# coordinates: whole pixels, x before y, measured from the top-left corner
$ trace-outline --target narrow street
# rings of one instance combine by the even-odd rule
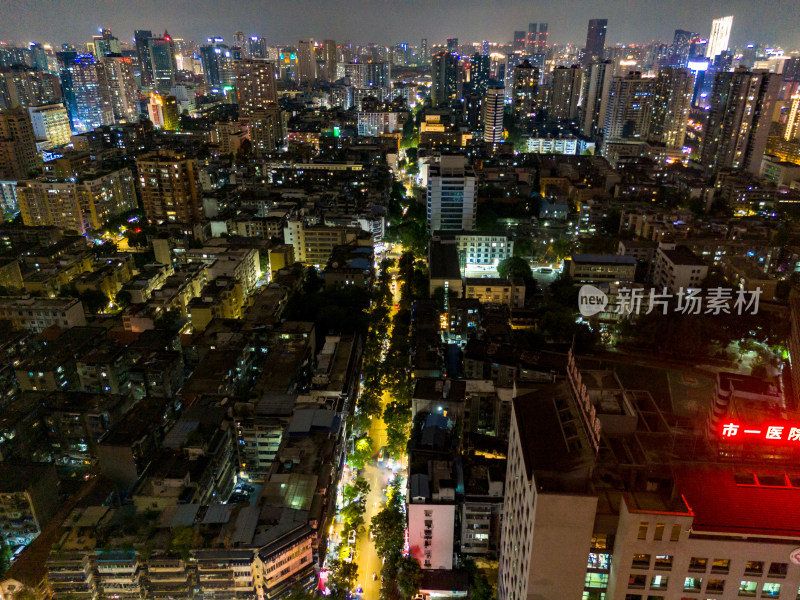
[[[367,531],[374,515],[381,510],[386,500],[383,490],[394,475],[388,467],[389,463],[388,457],[382,462],[377,462],[377,455],[381,448],[386,445],[387,439],[386,428],[381,418],[373,418],[370,427],[369,436],[373,441],[373,448],[375,452],[375,460],[364,467],[363,475],[370,485],[370,492],[367,499],[366,509],[364,517]],[[359,567],[359,576],[358,581],[364,591],[361,597],[365,600],[378,600],[381,586],[380,575],[382,563],[368,532],[358,537],[356,548],[356,561]],[[395,307],[400,301],[400,286],[398,282],[393,288],[393,303],[389,319],[393,319],[397,311]],[[382,409],[386,406],[391,399],[388,394],[384,392],[381,399]],[[377,577],[373,582],[373,572]],[[388,330],[387,337],[392,333]]]
[[[372,439],[373,458],[358,474],[369,483],[370,491],[367,497],[364,518],[365,531],[357,537],[354,560],[358,566],[358,576],[356,588],[363,591],[356,596],[364,600],[379,600],[381,585],[380,573],[382,564],[369,533],[369,529],[372,518],[383,508],[386,498],[384,491],[388,484],[401,471],[402,466],[389,460],[388,456],[382,461],[378,461],[378,454],[387,442],[387,432],[382,418],[376,417],[371,420],[368,436]],[[400,300],[400,283],[396,282],[392,288],[392,302],[389,317],[390,324],[397,311],[396,307]],[[342,522],[334,523],[332,540],[341,540],[338,544],[347,544],[347,540],[342,538]],[[384,391],[381,397],[382,410],[391,400],[390,395]],[[387,257],[397,260],[400,255],[399,249],[395,248]],[[341,482],[340,487],[353,482],[352,475],[348,474]],[[385,333],[387,344],[391,334],[391,325]],[[331,548],[330,558],[339,553]]]

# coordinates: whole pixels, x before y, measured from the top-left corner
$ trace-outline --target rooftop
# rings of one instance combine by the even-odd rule
[[[636,266],[637,262],[635,258],[629,256],[612,254],[572,254],[572,260],[577,264],[614,264]]]
[[[701,260],[686,246],[676,246],[675,249],[668,250],[661,249],[661,251],[674,265],[693,266],[705,266],[705,263]]]

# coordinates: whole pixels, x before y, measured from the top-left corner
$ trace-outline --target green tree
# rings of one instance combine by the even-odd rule
[[[290,594],[286,598],[286,600],[313,600],[317,598],[317,595],[312,592],[307,591],[301,583],[296,583],[292,588]]]
[[[531,269],[527,261],[518,257],[509,257],[500,262],[497,268],[499,276],[505,278],[521,278],[525,280],[533,279]]]
[[[366,498],[370,490],[370,486],[365,478],[358,476],[352,484],[346,485],[343,490],[343,498],[346,503],[354,502],[358,497]]]
[[[337,558],[329,562],[329,572],[327,586],[330,592],[330,598],[337,600],[345,600],[350,597],[350,593],[357,586],[358,568],[356,562],[350,562]]]
[[[372,460],[373,454],[373,442],[371,438],[367,436],[363,436],[356,440],[354,446],[354,451],[350,454],[349,461],[350,464],[357,469],[363,469],[366,463]]]
[[[574,246],[572,242],[565,238],[557,238],[550,247],[550,251],[555,255],[557,261],[570,257],[574,251]]]
[[[400,481],[398,477],[390,484],[389,499],[385,506],[377,513],[373,517],[371,521],[370,530],[374,537],[374,543],[377,553],[388,562],[390,558],[401,556],[405,540],[405,527],[404,500],[400,487]]]
[[[396,564],[397,573],[396,578],[397,586],[402,598],[408,600],[417,594],[422,580],[422,569],[417,559],[410,556],[408,557],[401,557]]]

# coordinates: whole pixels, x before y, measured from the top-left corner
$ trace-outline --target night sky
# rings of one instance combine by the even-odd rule
[[[271,1],[239,0],[232,2],[213,0],[176,1],[132,0],[125,2],[97,0],[0,0],[0,41],[85,42],[102,26],[108,27],[122,40],[132,39],[134,29],[168,30],[175,37],[200,41],[211,35],[220,35],[229,41],[236,30],[266,37],[269,44],[296,44],[301,37],[332,38],[340,42],[393,44],[402,41],[418,44],[421,37],[426,37],[430,44],[443,42],[446,37],[457,37],[464,41],[509,41],[515,29],[526,29],[529,22],[548,22],[551,43],[584,43],[588,18],[605,18],[609,19],[608,42],[648,42],[655,39],[671,42],[675,28],[690,29],[708,37],[712,18],[732,14],[734,18],[731,45],[758,42],[780,45],[786,50],[800,49],[800,2],[796,0],[608,0],[604,2],[568,0],[530,2],[503,0],[399,0],[391,2],[372,0],[289,0]]]

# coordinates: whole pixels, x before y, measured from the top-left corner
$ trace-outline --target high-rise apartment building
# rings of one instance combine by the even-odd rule
[[[576,64],[571,67],[558,67],[552,73],[551,89],[548,116],[551,121],[571,121],[576,119],[578,115],[578,105],[582,88],[583,72]]]
[[[329,82],[333,82],[337,80],[338,52],[335,40],[323,40],[322,53],[325,80]]]
[[[240,116],[246,119],[256,110],[262,109],[271,103],[277,103],[277,89],[276,85],[277,73],[274,62],[261,59],[246,59],[236,62],[236,80],[239,102]]]
[[[652,112],[649,135],[650,139],[663,144],[670,148],[679,149],[683,147],[690,110],[694,84],[694,74],[687,69],[668,67],[662,67],[656,79],[652,103]]]
[[[787,141],[791,141],[800,139],[800,93],[795,93],[791,98],[789,109],[789,112],[783,138]]]
[[[719,18],[713,20],[711,31],[706,49],[706,57],[712,59],[728,48],[733,19],[733,15]]]
[[[513,108],[514,114],[519,118],[523,118],[531,116],[536,113],[539,88],[539,82],[540,72],[538,68],[534,66],[527,59],[520,64],[514,67],[513,74],[512,92]]]
[[[732,72],[722,72],[715,75],[709,102],[710,109],[703,135],[702,164],[711,171],[723,168],[743,169],[754,174],[758,174],[768,138],[774,104],[778,96],[781,83],[781,75],[758,70],[751,72],[744,68],[739,68]]]
[[[42,106],[28,108],[28,112],[30,116],[34,133],[37,140],[46,140],[56,147],[66,145],[71,142],[71,133],[69,120],[66,109],[60,104],[51,104]]]
[[[521,53],[525,51],[527,43],[527,32],[523,30],[515,31],[514,32],[512,44],[512,51]]]
[[[26,178],[40,170],[40,162],[36,146],[36,140],[30,116],[27,111],[21,108],[5,110],[0,110],[0,179],[7,180],[17,180]]]
[[[152,86],[152,69],[149,46],[149,39],[153,37],[152,31],[148,30],[136,30],[134,33],[134,40],[139,63],[138,66],[141,86],[146,88]]]
[[[153,92],[148,105],[148,115],[152,123],[157,129],[168,130],[177,130],[179,127],[179,114],[177,98],[172,95],[163,95]]]
[[[468,165],[466,157],[458,155],[443,155],[438,162],[430,165],[427,190],[427,222],[430,230],[459,230],[472,231],[475,226],[476,202],[476,178],[472,167]]]
[[[446,44],[447,52],[452,53],[458,53],[459,46],[459,42],[458,38],[446,38]]]
[[[584,69],[582,100],[582,105],[579,110],[579,115],[581,126],[581,133],[586,136],[592,138],[602,133],[610,88],[613,78],[614,66],[609,60],[592,64]]]
[[[610,86],[603,131],[604,140],[629,140],[646,139],[649,133],[651,110],[655,85],[655,78],[643,78],[639,72],[632,72],[624,77],[615,77]]]
[[[201,190],[196,161],[174,152],[164,151],[157,151],[137,157],[136,161],[139,178],[140,191],[145,214],[149,221],[155,223],[167,222],[194,223],[201,221]]]
[[[105,125],[113,124],[114,116],[107,85],[105,83],[105,77],[93,55],[68,52],[58,52],[63,95],[73,132],[81,133]]]
[[[596,61],[602,61],[604,57],[607,26],[608,22],[607,19],[593,19],[589,21],[588,27],[586,43],[584,51],[584,66]]]
[[[433,107],[448,105],[456,99],[457,89],[458,57],[449,52],[438,52],[432,59],[432,76],[431,99]]]
[[[489,56],[475,53],[470,59],[469,68],[470,88],[472,92],[482,97],[484,96],[489,85],[491,60]]]
[[[119,55],[108,54],[99,59],[99,64],[101,84],[106,87],[112,110],[114,121],[118,123],[126,123],[137,122],[139,117],[139,96],[135,78],[133,62],[130,58]]]
[[[135,208],[137,204],[133,177],[129,169],[121,169],[100,175],[72,178],[68,180],[58,180],[42,179],[22,181],[17,188],[17,196],[23,223],[28,226],[53,226],[85,234],[103,227],[108,220]]]
[[[424,67],[431,63],[430,62],[431,58],[430,53],[426,37],[421,39],[420,51],[421,63]]]
[[[317,65],[314,38],[299,40],[297,57],[298,61],[297,75],[298,83],[303,84],[314,84],[317,79]]]
[[[501,87],[489,87],[483,100],[481,108],[481,124],[483,131],[483,141],[487,143],[496,144],[502,143],[503,139],[503,122],[505,98],[505,90]],[[524,82],[520,88],[520,95],[524,96],[526,88]],[[515,103],[516,101],[516,91],[515,93]]]
[[[694,32],[679,29],[675,29],[673,43],[671,49],[673,66],[686,67],[689,59],[692,47],[699,39],[699,34]]]
[[[58,76],[19,65],[4,69],[0,74],[0,109],[14,108],[20,106],[24,108],[61,101],[62,96],[61,87]]]
[[[270,153],[283,146],[285,139],[285,130],[283,113],[277,104],[268,104],[253,111],[250,116],[249,125],[249,131],[254,153],[261,155]]]

